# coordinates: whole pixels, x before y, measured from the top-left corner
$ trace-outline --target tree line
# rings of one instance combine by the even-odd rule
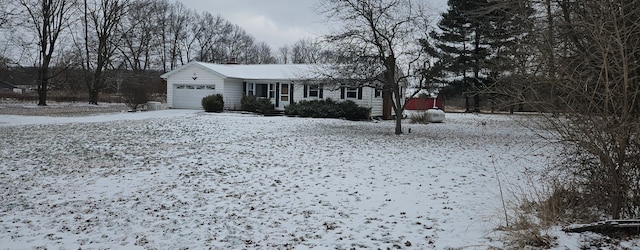
[[[135,72],[158,71],[167,72],[194,60],[217,63],[225,63],[232,59],[248,64],[291,63],[319,62],[319,53],[315,50],[320,42],[312,39],[302,39],[291,46],[285,45],[276,53],[264,42],[258,41],[239,26],[231,23],[219,15],[189,9],[183,3],[164,0],[20,0],[14,1],[0,0],[0,29],[5,36],[0,56],[6,68],[11,62],[39,68],[37,82],[40,105],[46,105],[46,96],[51,80],[71,69],[82,71],[81,77],[89,94],[89,103],[97,103],[100,92],[122,80],[109,74],[113,71],[128,71]]]

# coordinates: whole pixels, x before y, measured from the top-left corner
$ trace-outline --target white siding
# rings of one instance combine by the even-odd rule
[[[293,98],[294,102],[298,102],[302,100],[307,100],[318,99],[316,98],[304,98],[304,86],[301,84],[294,83],[294,85]]]
[[[184,96],[176,96],[175,93],[176,89],[175,88],[176,85],[215,85],[215,91],[209,91],[205,93],[207,94],[224,93],[224,86],[222,78],[217,75],[194,64],[193,64],[171,75],[167,80],[167,107],[172,108],[196,108],[200,109],[201,107],[200,103],[203,96],[196,94],[187,100],[184,100]],[[179,100],[175,100],[176,97],[181,99]],[[177,103],[181,106],[176,106]],[[190,104],[185,106],[186,103]]]
[[[341,98],[341,92],[340,88],[330,87],[324,87],[323,90],[323,99],[329,99],[329,98],[336,101],[343,101]]]
[[[244,84],[242,80],[234,79],[225,80],[223,96],[225,105],[225,109],[240,110],[242,95],[243,97],[243,84]]]
[[[368,88],[363,89],[363,99],[367,99],[368,104],[371,109],[371,116],[374,117],[381,117],[383,114],[383,102],[382,93],[377,97],[375,97],[375,89],[366,87]]]

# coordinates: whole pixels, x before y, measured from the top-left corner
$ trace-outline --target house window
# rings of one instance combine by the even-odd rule
[[[253,96],[255,91],[254,90],[254,84],[250,83],[246,83],[246,95],[249,96]]]
[[[255,96],[258,97],[267,98],[269,93],[268,88],[268,84],[255,84]]]
[[[269,84],[269,97],[267,98],[275,98],[276,94],[276,84]]]
[[[346,89],[346,98],[354,98],[352,99],[358,98],[358,88],[349,87],[347,88]]]
[[[175,88],[178,89],[182,90],[186,89],[197,90],[215,90],[215,85],[185,85],[181,84],[179,85],[175,85]]]
[[[310,85],[309,88],[308,97],[319,97],[319,86],[315,84],[314,85]]]
[[[382,91],[378,89],[375,89],[374,95],[376,99],[377,98],[381,97],[382,93]]]
[[[318,84],[304,84],[303,97],[306,98],[317,98],[322,99],[323,97],[323,89],[322,85]]]
[[[246,95],[252,96],[251,95],[262,98],[274,98],[276,90],[275,92],[276,85],[274,84],[249,83],[248,83],[246,83]]]
[[[363,95],[363,88],[361,87],[354,87],[345,86],[341,87],[341,99],[362,99]]]

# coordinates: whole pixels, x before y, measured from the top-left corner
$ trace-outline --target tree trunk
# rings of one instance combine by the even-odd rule
[[[93,73],[88,82],[89,82],[88,90],[89,92],[89,104],[93,104],[98,105],[99,95],[102,86],[101,79],[101,71],[99,71]]]
[[[480,98],[479,94],[475,94],[473,100],[474,98],[474,110],[473,112],[479,113],[480,111]]]
[[[402,127],[402,118],[403,120],[402,114],[398,115],[399,114],[396,114],[395,125],[395,134],[398,135],[403,134]]]
[[[612,219],[620,219],[622,214],[622,210],[624,207],[625,193],[626,191],[623,184],[627,182],[622,178],[619,168],[618,170],[613,166],[609,166],[610,172],[610,187],[608,187],[610,194],[609,200],[611,205],[611,211]]]
[[[98,104],[99,96],[99,92],[100,92],[95,85],[97,83],[94,83],[94,86],[91,87],[89,91],[89,104],[93,104],[96,105]]]
[[[396,83],[393,90],[395,99],[394,106],[393,106],[395,114],[395,122],[396,120],[395,129],[395,134],[398,135],[403,134],[402,127],[402,123],[404,107],[401,92],[402,88]]]
[[[468,94],[464,94],[465,102],[465,111],[466,113],[470,113],[471,109],[470,111],[470,106]]]
[[[47,106],[46,102],[47,98],[48,78],[48,66],[41,66],[39,70],[38,71],[38,81],[39,79],[38,87],[37,92],[38,90],[38,106]]]
[[[392,112],[392,95],[391,91],[385,90],[383,92],[383,120],[389,120],[393,119]]]
[[[384,81],[385,81],[383,89],[383,120],[391,120],[392,116],[391,111],[393,110],[397,111],[398,106],[394,106],[393,99],[394,95],[397,97],[396,93],[399,89],[397,84],[395,75],[396,65],[396,60],[394,56],[389,56],[384,59],[384,68],[385,66]]]

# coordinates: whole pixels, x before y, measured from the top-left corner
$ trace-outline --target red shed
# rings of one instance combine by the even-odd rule
[[[445,110],[444,105],[444,100],[442,96],[438,96],[436,99],[430,98],[416,97],[406,100],[406,104],[405,109],[408,110],[427,110],[433,108],[434,108],[434,99],[436,103],[436,107],[440,109]]]

